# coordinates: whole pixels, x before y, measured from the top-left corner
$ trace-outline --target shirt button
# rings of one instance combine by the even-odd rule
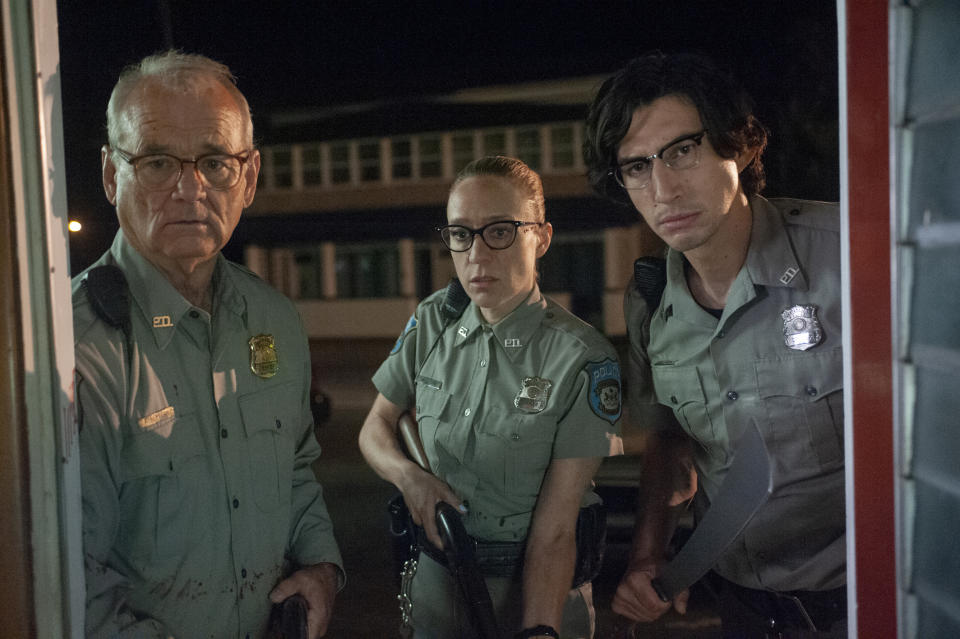
[[[727,392],[727,398],[732,401],[736,401],[737,400],[739,396],[737,392],[732,390]]]
[[[808,395],[812,397],[817,395],[818,393],[818,389],[811,385],[807,385],[809,386],[806,386],[805,390]]]
[[[242,578],[246,578],[247,574],[247,570],[244,568],[242,568],[241,571],[241,576]]]
[[[481,367],[485,367],[487,363],[487,362],[485,359],[480,361],[480,365]]]
[[[275,423],[276,423],[276,428],[279,430],[281,427],[281,422],[278,418]]]
[[[196,310],[191,310],[189,314],[191,318],[199,318],[200,316],[199,312]]]
[[[234,509],[239,508],[239,500],[236,498],[234,498],[232,502]]]
[[[675,395],[671,395],[670,400],[672,404],[678,404],[678,400]]]
[[[470,408],[466,408],[464,412],[464,416],[469,416],[471,413],[472,412]]]
[[[228,437],[228,433],[227,429],[223,428],[225,429],[221,429],[221,437],[225,439]]]
[[[518,433],[514,433],[511,435],[511,439],[515,441],[517,441],[520,439],[520,435]]]

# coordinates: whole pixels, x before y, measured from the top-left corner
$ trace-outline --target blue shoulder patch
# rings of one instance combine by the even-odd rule
[[[401,348],[406,336],[409,333],[417,327],[417,320],[415,315],[412,315],[409,319],[404,329],[390,352],[390,355],[397,353]]]
[[[592,410],[597,416],[613,424],[621,417],[621,380],[619,363],[615,360],[609,358],[599,362],[591,362],[587,364],[586,370],[590,378],[589,401]]]

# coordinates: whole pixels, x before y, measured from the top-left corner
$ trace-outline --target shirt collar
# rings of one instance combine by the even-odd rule
[[[536,331],[539,327],[547,305],[546,300],[536,284],[525,301],[504,318],[495,324],[489,325],[483,318],[479,308],[472,302],[459,320],[455,342],[455,346],[461,346],[471,340],[473,336],[485,326],[490,326],[497,342],[509,356],[514,357],[523,351]]]
[[[746,262],[746,268],[753,284],[765,286],[793,288],[802,291],[808,290],[809,284],[798,260],[779,210],[762,196],[753,196],[751,200],[752,219],[751,240]]]
[[[120,229],[117,234],[111,247],[110,252],[117,265],[123,270],[134,305],[139,308],[149,329],[153,334],[158,348],[163,349],[168,345],[175,332],[176,326],[193,307],[157,268],[132,247]],[[214,296],[213,303],[214,313],[228,311],[242,317],[245,313],[245,303],[229,273],[223,255],[218,255],[213,277]]]

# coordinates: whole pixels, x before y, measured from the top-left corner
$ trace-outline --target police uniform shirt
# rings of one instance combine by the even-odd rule
[[[130,339],[95,315],[84,289],[85,272],[73,280],[73,293],[83,504],[83,529],[87,591],[87,636],[190,637],[263,637],[271,604],[267,595],[282,577],[287,560],[298,566],[327,562],[342,564],[320,488],[310,467],[321,451],[314,437],[308,399],[310,378],[309,353],[299,317],[292,303],[247,271],[218,256],[213,281],[213,315],[191,306],[160,273],[130,246],[120,231],[109,251],[94,265],[117,264],[125,274],[130,289]]]
[[[527,301],[494,326],[484,321],[478,307],[471,303],[457,320],[445,324],[441,312],[443,292],[435,293],[420,304],[390,355],[372,378],[379,392],[399,407],[415,407],[420,435],[432,469],[469,506],[464,525],[472,536],[490,541],[517,541],[525,538],[546,469],[553,458],[594,457],[623,452],[619,434],[620,400],[619,367],[614,349],[600,333],[533,289]],[[590,492],[584,503],[598,499]]]
[[[630,377],[635,394],[630,402],[641,427],[660,428],[677,422],[696,441],[695,457],[700,483],[697,505],[701,513],[722,482],[739,435],[755,419],[771,455],[775,491],[716,567],[725,578],[748,587],[778,590],[826,590],[845,584],[845,525],[839,221],[837,205],[796,200],[766,200],[758,196],[751,199],[753,219],[747,260],[734,282],[719,320],[697,304],[687,288],[683,255],[670,249],[667,259],[667,284],[660,304],[649,319],[649,337],[646,333],[647,304],[631,285],[624,303],[631,344]],[[658,419],[658,404],[671,408],[677,420]]]

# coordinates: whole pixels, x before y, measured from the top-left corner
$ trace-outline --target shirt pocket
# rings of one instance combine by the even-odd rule
[[[188,534],[195,525],[204,508],[201,503],[204,493],[194,489],[198,481],[209,481],[203,461],[204,445],[194,416],[188,415],[175,417],[171,428],[140,431],[138,425],[134,425],[135,433],[124,441],[120,464],[122,480],[119,497],[121,514],[118,544],[128,556],[141,560],[164,559],[182,555],[192,535]],[[164,437],[158,433],[164,430],[170,435]]]
[[[696,366],[675,366],[655,365],[651,368],[655,391],[659,402],[671,408],[679,421],[689,435],[707,449],[712,449],[717,442],[717,434],[709,414],[706,397],[701,378]]]
[[[766,409],[770,435],[780,454],[785,456],[785,468],[793,464],[819,467],[825,470],[840,468],[844,460],[843,432],[842,353],[839,348],[790,358],[757,361],[756,366],[759,394]]]
[[[490,407],[485,417],[478,426],[478,436],[474,458],[478,474],[486,478],[503,494],[529,502],[531,507],[540,489],[545,472],[551,462],[557,427],[556,419],[553,415],[519,413],[498,407]]]
[[[299,385],[291,382],[242,396],[239,400],[239,407],[245,432],[249,463],[249,472],[247,476],[247,488],[251,491],[258,509],[266,513],[274,513],[281,507],[289,509],[298,435],[301,401]]]

